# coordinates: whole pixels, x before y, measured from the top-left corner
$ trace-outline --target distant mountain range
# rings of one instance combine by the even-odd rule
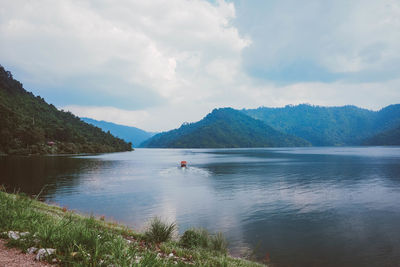
[[[304,105],[288,106],[281,108],[271,108],[263,107],[256,109],[247,109],[241,111],[252,117],[263,121],[272,127],[280,131],[300,137],[308,141],[314,146],[333,146],[356,145],[362,145],[369,138],[380,133],[400,126],[400,105],[391,105],[384,108],[379,111],[373,111],[352,106],[332,107],[327,107],[315,106],[303,104]]]
[[[88,153],[113,152],[120,151],[128,151],[132,150],[131,144],[102,131],[100,128],[87,124],[69,112],[60,111],[53,105],[46,103],[44,99],[39,96],[34,96],[31,92],[27,92],[19,81],[15,80],[10,72],[5,70],[0,64],[0,153],[13,154],[33,154]]]
[[[23,88],[22,84],[13,78],[12,74],[0,66],[0,153],[13,154],[83,153],[126,151],[133,149],[131,145],[144,147],[165,148],[219,148],[264,147],[315,146],[378,145],[400,145],[400,104],[388,106],[378,111],[373,111],[352,106],[332,107],[313,106],[304,104],[279,108],[262,107],[255,109],[236,110],[231,108],[215,109],[201,120],[195,123],[185,123],[180,128],[154,135],[140,129],[87,118],[80,119],[69,112],[60,111],[39,96],[35,96]]]
[[[227,148],[250,147],[272,147],[295,146],[310,146],[309,142],[303,139],[275,130],[261,121],[252,118],[239,111],[229,108],[223,108],[219,109],[215,109],[199,122],[188,124],[184,124],[178,129],[158,134],[143,143],[141,147],[158,148]]]
[[[155,133],[147,132],[138,128],[116,124],[110,122],[94,120],[95,119],[85,118],[84,117],[80,119],[99,128],[106,132],[108,131],[112,134],[118,137],[123,139],[128,142],[131,142],[134,147],[136,147],[144,141],[155,135]]]
[[[281,108],[271,108],[263,107],[256,109],[235,110],[231,108],[216,109],[197,123],[183,124],[180,128],[156,135],[141,144],[142,147],[157,148],[219,148],[252,147],[314,146],[376,145],[400,145],[400,105],[391,105],[378,111],[373,111],[352,106],[332,107],[325,107],[302,104],[295,106],[288,106]]]

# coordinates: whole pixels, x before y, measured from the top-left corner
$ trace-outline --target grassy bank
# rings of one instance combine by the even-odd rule
[[[0,191],[0,229],[1,237],[9,240],[9,246],[18,247],[25,251],[31,247],[40,248],[54,248],[56,253],[45,258],[50,262],[54,262],[62,266],[262,266],[250,261],[230,257],[226,252],[226,244],[224,238],[220,235],[210,235],[207,231],[199,229],[193,229],[186,231],[180,238],[170,239],[175,229],[175,224],[166,224],[158,219],[153,220],[145,233],[137,233],[127,227],[113,223],[107,222],[102,218],[86,217],[64,209],[46,204],[20,194],[10,194]],[[13,239],[8,237],[7,231],[27,232],[20,239]]]

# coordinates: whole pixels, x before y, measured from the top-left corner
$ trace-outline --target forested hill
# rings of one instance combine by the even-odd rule
[[[302,104],[295,106],[288,106],[281,108],[272,108],[264,107],[253,109],[242,110],[243,113],[252,117],[263,121],[277,130],[300,137],[308,141],[315,146],[361,145],[369,138],[381,132],[400,126],[400,105],[391,105],[379,111],[373,111],[352,106],[332,107],[325,107]]]
[[[364,141],[364,145],[378,146],[387,145],[399,146],[400,144],[400,126],[393,129],[387,130],[380,133]]]
[[[273,147],[296,146],[307,146],[311,144],[303,139],[276,131],[262,121],[254,119],[238,111],[231,108],[222,108],[214,110],[199,122],[188,124],[184,124],[178,129],[158,134],[143,143],[141,147],[162,148],[227,148],[250,147]]]
[[[55,106],[46,103],[44,99],[39,96],[35,96],[30,92],[26,91],[21,83],[12,78],[12,74],[0,66],[0,153],[13,154],[77,153],[92,153],[125,151],[132,150],[131,144],[102,131],[101,129],[88,124],[84,122],[69,112],[58,111]]]
[[[80,118],[84,121],[100,128],[104,131],[110,131],[110,133],[118,137],[123,139],[128,142],[131,142],[134,147],[138,146],[144,141],[148,139],[154,135],[154,133],[148,132],[135,127],[127,126],[116,124],[109,122],[104,121],[100,121],[88,118]]]

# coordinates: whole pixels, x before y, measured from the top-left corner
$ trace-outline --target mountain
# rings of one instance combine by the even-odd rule
[[[131,144],[102,131],[101,129],[88,124],[84,122],[69,112],[60,111],[53,105],[46,103],[44,99],[39,96],[34,96],[31,92],[27,92],[19,81],[15,80],[10,72],[5,70],[0,64],[0,153],[13,154],[38,154],[61,153],[92,153],[124,151],[132,150]]]
[[[389,130],[388,130],[381,132],[373,137],[369,138],[362,143],[365,145],[379,146],[386,145],[400,145],[400,126],[397,127]]]
[[[150,133],[135,127],[126,126],[104,121],[100,121],[88,118],[80,118],[85,122],[93,125],[100,128],[105,132],[110,131],[110,133],[118,137],[123,139],[128,142],[131,142],[134,147],[136,147],[144,141],[151,137],[156,133]]]
[[[184,124],[178,129],[158,134],[143,143],[141,147],[158,148],[228,148],[251,147],[273,147],[296,146],[307,146],[311,144],[300,138],[279,132],[259,120],[254,119],[238,111],[231,108],[222,108],[220,109],[215,109],[200,121],[195,123]]]
[[[313,106],[305,104],[294,106],[286,106],[282,108],[273,108],[263,107],[255,109],[246,109],[242,110],[243,113],[252,117],[263,121],[277,130],[300,137],[308,141],[315,146],[330,146],[353,145],[360,145],[367,139],[377,134],[382,131],[390,129],[400,124],[400,105],[391,105],[379,111],[373,111],[352,106],[332,107]]]
[[[395,128],[400,125],[400,104],[396,104],[394,105],[390,105],[376,112],[376,116],[375,121],[374,128],[378,130],[379,131],[384,131],[391,130]]]

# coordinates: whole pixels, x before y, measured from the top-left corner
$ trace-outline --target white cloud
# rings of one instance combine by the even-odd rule
[[[311,80],[316,81],[327,80],[323,74],[327,74],[333,77],[346,78],[356,75],[359,80],[366,79],[371,79],[370,72],[374,72],[374,80],[385,80],[389,76],[394,79],[398,73],[400,58],[400,2],[396,0],[356,0],[352,1],[342,0],[333,1],[311,0],[305,2],[292,0],[258,2],[256,7],[247,1],[236,0],[245,9],[239,14],[237,24],[242,31],[248,31],[255,43],[245,51],[245,62],[250,73],[255,70],[264,74],[267,79],[294,82]],[[292,80],[291,75],[295,76]]]
[[[67,83],[76,76],[90,76],[96,78],[111,77],[115,82],[115,87],[118,87],[119,80],[130,83],[134,94],[136,87],[145,88],[158,93],[167,100],[173,100],[183,87],[190,89],[192,78],[198,78],[205,74],[204,68],[215,56],[238,60],[241,51],[248,43],[229,22],[235,15],[234,5],[220,0],[217,5],[198,0],[191,1],[181,0],[133,1],[79,1],[63,0],[57,1],[39,0],[35,1],[17,0],[2,3],[1,12],[6,15],[1,19],[0,30],[0,40],[2,47],[0,54],[4,65],[16,65],[33,76],[33,85],[48,87],[51,81],[53,86],[59,83]],[[109,93],[116,89],[112,87],[103,88],[99,86],[100,93]],[[197,58],[198,64],[193,65],[193,58]],[[123,92],[127,97],[132,92]]]
[[[246,5],[252,5],[259,15],[245,14],[252,22],[248,28],[241,25],[242,17],[236,17],[238,11],[233,2],[219,0],[214,4],[204,0],[163,0],[145,1],[121,0],[117,2],[109,0],[60,0],[56,1],[46,0],[0,0],[0,63],[14,72],[14,77],[22,81],[27,89],[78,115],[134,126],[153,131],[167,130],[179,126],[182,122],[199,120],[215,107],[230,106],[237,108],[247,108],[261,106],[279,106],[306,102],[314,104],[327,105],[355,104],[375,109],[394,102],[400,102],[399,81],[396,75],[400,51],[400,6],[397,0],[340,1],[332,3],[314,0],[303,3],[296,1],[279,1],[274,4],[245,1]],[[368,72],[372,80],[353,81],[348,77],[337,79],[333,82],[310,81],[306,82],[289,82],[278,86],[273,80],[255,78],[246,74],[245,67],[275,70],[299,61],[310,62],[332,74]],[[390,75],[384,80],[374,77],[383,75],[386,68]]]
[[[88,106],[90,107],[82,106],[70,105],[61,108],[62,110],[69,111],[80,117],[85,117],[112,122],[119,124],[131,126],[136,126],[141,124],[145,121],[149,119],[150,114],[148,112],[140,110],[139,111],[125,110],[120,109],[113,107],[102,107]]]
[[[335,72],[354,72],[372,69],[379,71],[384,71],[384,67],[394,59],[399,60],[400,56],[398,48],[400,44],[400,2],[396,0],[383,0],[381,1],[355,1],[349,5],[349,9],[348,14],[341,23],[339,27],[335,27],[333,32],[329,33],[330,37],[324,40],[325,44],[322,50],[321,60],[327,68]]]
[[[378,83],[347,83],[339,81],[333,83],[311,82],[293,84],[280,87],[272,84],[266,85],[253,84],[249,87],[245,83],[232,89],[228,88],[216,92],[205,101],[196,101],[193,96],[193,101],[188,101],[189,96],[179,103],[171,105],[164,105],[138,111],[120,109],[109,107],[98,107],[66,106],[61,108],[82,117],[87,117],[138,127],[150,131],[163,131],[178,127],[184,122],[194,122],[200,120],[215,107],[225,107],[227,106],[239,109],[246,108],[256,108],[260,106],[281,107],[290,104],[297,104],[308,103],[316,105],[329,106],[354,105],[374,110],[378,110],[384,106],[396,103],[400,103],[400,96],[399,92],[400,84],[400,79],[396,79],[384,84]]]
[[[299,104],[306,103],[324,106],[331,106],[354,105],[374,110],[378,110],[383,107],[395,103],[400,103],[400,96],[399,92],[400,84],[400,79],[396,79],[385,83],[376,82],[354,83],[348,83],[341,81],[331,83],[315,82],[306,82],[293,84],[280,87],[270,87],[268,88],[260,87],[257,92],[253,95],[254,99],[258,99],[256,106],[260,105],[277,107],[289,104]]]

